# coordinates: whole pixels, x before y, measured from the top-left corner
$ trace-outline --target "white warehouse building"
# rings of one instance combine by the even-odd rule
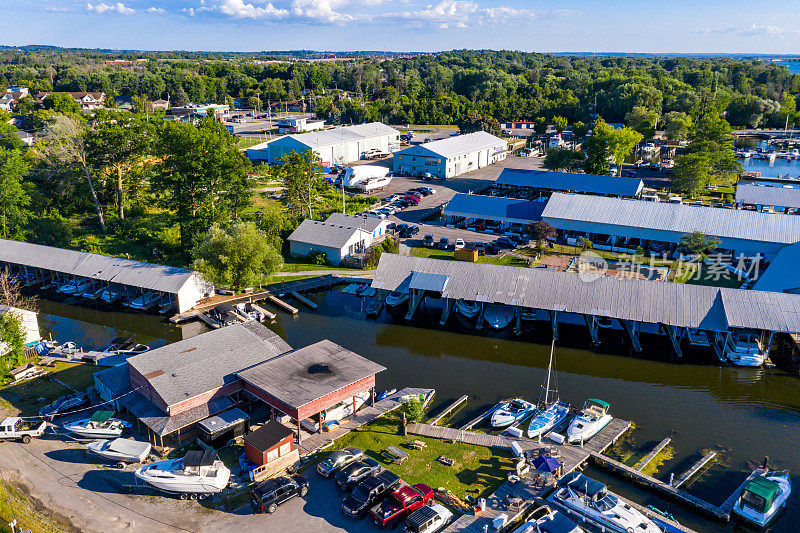
[[[393,165],[393,170],[399,174],[422,175],[428,173],[433,177],[444,179],[452,177],[490,165],[505,159],[508,151],[506,141],[486,132],[480,131],[473,133],[460,135],[410,147],[395,154]]]
[[[340,127],[279,137],[253,146],[246,151],[248,158],[254,162],[277,163],[281,157],[293,151],[300,153],[312,150],[320,157],[323,165],[328,166],[336,164],[345,165],[362,159],[366,152],[375,151],[390,153],[400,145],[399,132],[395,129],[378,122]]]

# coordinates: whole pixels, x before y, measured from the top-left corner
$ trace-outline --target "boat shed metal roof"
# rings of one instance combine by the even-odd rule
[[[419,154],[423,155],[430,154],[448,159],[461,155],[499,146],[507,147],[507,143],[502,139],[483,131],[479,131],[472,133],[464,134],[446,138],[410,147],[401,151],[400,153],[412,155]]]
[[[784,292],[788,292],[800,294],[800,271],[797,269],[800,264],[800,243],[786,246],[780,249],[764,272],[759,272],[753,285],[753,289],[761,291]]]
[[[612,196],[635,197],[642,191],[644,185],[642,179],[584,174],[507,168],[503,169],[496,181],[498,185],[526,187],[548,190]]]
[[[353,237],[356,233],[360,232],[364,233],[366,237],[371,237],[371,232],[351,225],[345,225],[318,221],[307,219],[301,223],[289,237],[288,240],[315,245],[340,249],[346,245]]]
[[[526,224],[540,219],[546,203],[542,201],[535,201],[469,194],[458,193],[450,200],[444,208],[443,213],[446,215],[491,220],[502,222]]]
[[[740,183],[736,189],[735,202],[738,204],[743,204],[767,206],[774,206],[790,208],[800,208],[800,188],[794,187],[780,187]]]
[[[583,222],[597,225],[636,228],[683,234],[700,231],[707,235],[739,240],[779,244],[790,244],[800,241],[800,216],[756,212],[752,211],[635,200],[589,195],[556,193],[550,197],[541,217],[558,229],[558,220]],[[596,231],[602,233],[602,227]]]
[[[379,122],[370,123],[339,127],[279,137],[250,147],[247,152],[265,149],[270,143],[288,138],[292,139],[306,146],[310,149],[315,149],[328,146],[389,135],[399,135],[399,131]]]
[[[176,294],[195,273],[191,270],[115,257],[10,240],[0,239],[0,262],[36,268],[74,276],[87,278],[150,290]]]
[[[450,277],[442,297],[502,304],[552,311],[560,311],[681,327],[698,328],[715,331],[725,331],[731,328],[753,328],[784,332],[800,332],[800,295],[724,288],[603,276],[587,282],[579,274],[545,269],[534,269],[383,254],[372,283],[373,288],[394,291],[415,273],[437,274]]]

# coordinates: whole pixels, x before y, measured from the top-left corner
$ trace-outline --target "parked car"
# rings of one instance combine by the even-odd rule
[[[267,480],[252,490],[250,495],[252,508],[254,513],[267,513],[271,514],[275,512],[278,506],[297,496],[303,497],[307,494],[309,487],[308,481],[302,476],[295,475],[291,477],[283,476]]]
[[[39,415],[48,420],[51,420],[57,416],[64,414],[68,412],[86,407],[90,405],[90,400],[88,396],[85,392],[77,392],[62,397],[56,400],[52,403],[40,409]]]
[[[501,246],[501,247],[509,249],[512,249],[516,247],[516,243],[513,241],[508,237],[503,236],[503,237],[498,238],[495,242]]]
[[[406,196],[402,199],[414,205],[418,205],[420,202],[420,198],[419,198],[415,196]]]
[[[479,256],[482,256],[486,254],[486,246],[484,243],[476,242],[471,245],[472,249],[478,250],[477,251]]]
[[[423,246],[429,247],[433,247],[434,245],[434,239],[433,235],[429,234],[423,238]]]
[[[380,472],[381,468],[380,464],[372,458],[365,458],[339,470],[336,474],[336,483],[344,490],[348,490],[356,484],[369,477],[375,476]]]
[[[502,249],[502,248],[499,244],[493,243],[489,243],[485,245],[485,249],[486,253],[493,255],[495,255],[499,253]]]
[[[353,447],[346,447],[331,454],[316,467],[319,474],[325,477],[329,477],[338,470],[362,458],[364,454],[360,449]]]
[[[464,240],[460,238],[456,238],[454,242],[454,249],[462,249],[466,247],[466,244]]]
[[[513,236],[509,236],[509,239],[519,246],[523,246],[529,244],[529,240],[521,236],[515,236],[517,235]]]
[[[349,495],[342,500],[342,510],[345,515],[355,518],[359,518],[365,514],[371,507],[381,502],[386,496],[390,494],[400,485],[401,481],[397,475],[387,469],[376,476],[365,480],[358,484]]]
[[[402,233],[410,226],[408,224],[402,223],[401,224],[397,224],[393,229],[394,229],[396,233],[400,234],[402,237]]]
[[[420,188],[428,191],[431,195],[436,194],[436,190],[434,188],[427,186],[422,186]]]
[[[391,222],[387,224],[386,229],[388,230],[392,230],[397,231],[397,225],[395,222]]]
[[[443,237],[439,241],[437,247],[443,250],[447,250],[449,247],[449,241],[448,239]]]
[[[435,533],[443,529],[449,523],[453,516],[452,512],[440,504],[435,504],[428,506],[424,506],[408,516],[405,522],[405,531],[409,533]]]
[[[0,440],[13,440],[20,441],[25,444],[29,443],[32,438],[39,438],[45,431],[47,427],[47,422],[41,421],[26,421],[19,417],[10,417],[3,419],[0,423]]]
[[[431,488],[424,484],[420,483],[411,486],[403,486],[391,493],[391,495],[378,505],[374,506],[370,511],[370,516],[376,524],[382,527],[390,526],[398,522],[413,512],[424,506],[433,499],[434,494]]]
[[[419,226],[415,226],[411,225],[413,226],[409,226],[404,230],[400,236],[404,238],[412,237],[413,236],[419,233]]]

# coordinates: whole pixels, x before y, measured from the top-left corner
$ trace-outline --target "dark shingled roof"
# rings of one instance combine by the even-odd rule
[[[244,441],[258,450],[263,452],[273,447],[279,442],[289,436],[293,435],[292,430],[278,422],[272,419],[258,429],[248,434],[244,437]]]
[[[275,333],[257,322],[252,321],[228,326],[143,353],[128,359],[128,363],[143,376],[149,376],[148,381],[154,391],[170,406],[235,381],[237,372],[291,350],[290,346]]]
[[[335,391],[382,371],[384,367],[365,358],[328,340],[324,340],[311,345],[274,358],[239,373],[239,377],[294,408],[298,408]],[[308,372],[313,366],[315,371]]]

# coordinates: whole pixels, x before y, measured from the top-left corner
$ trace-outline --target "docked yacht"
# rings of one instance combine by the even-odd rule
[[[476,302],[470,302],[463,300],[458,300],[456,303],[456,309],[458,313],[462,316],[466,318],[471,319],[476,317],[480,311],[480,303]]]
[[[484,308],[484,319],[488,325],[494,329],[499,330],[509,326],[514,317],[514,308],[500,304],[486,304]]]
[[[149,455],[152,447],[150,443],[141,442],[130,439],[117,438],[112,440],[99,440],[86,444],[88,451],[105,459],[118,463],[142,463]]]
[[[521,420],[535,411],[535,405],[522,399],[517,398],[503,403],[492,413],[490,421],[492,427],[500,428],[509,426],[514,423]]]
[[[144,344],[137,343],[132,340],[132,337],[115,337],[107,348],[103,350],[104,353],[108,353],[126,355],[136,355],[150,350],[150,347]]]
[[[124,305],[133,309],[142,310],[150,309],[159,303],[161,299],[161,294],[154,292],[146,292],[125,302]]]
[[[96,411],[90,418],[78,420],[64,424],[62,428],[82,438],[113,438],[120,437],[124,430],[129,424],[122,420],[113,418],[114,411]]]
[[[558,488],[549,498],[552,502],[564,506],[603,530],[618,533],[662,533],[661,529],[647,517],[639,511],[623,501],[616,495],[609,491],[603,483],[588,477],[579,472],[575,471],[563,477],[558,483]]]
[[[567,431],[567,440],[571,443],[586,441],[596,434],[608,424],[614,418],[607,413],[611,405],[602,400],[596,399],[587,399],[581,411],[570,424]]]
[[[181,459],[168,459],[144,466],[135,472],[135,477],[164,492],[179,494],[183,498],[218,493],[227,487],[231,472],[218,457],[214,451],[206,450],[202,451],[190,451]]]
[[[408,301],[409,297],[408,293],[392,292],[388,294],[385,300],[385,304],[390,307],[397,307]]]
[[[768,351],[768,347],[758,332],[751,330],[740,330],[728,336],[725,346],[725,358],[734,365],[753,367],[758,367],[763,365],[766,360]]]
[[[123,294],[123,290],[110,287],[106,287],[102,292],[98,299],[107,304],[110,304],[122,298]]]
[[[514,533],[584,533],[584,530],[571,521],[565,514],[558,511],[553,511],[546,507],[541,508],[546,511],[546,515],[536,520],[530,519],[514,530]],[[538,513],[538,509],[534,514]]]
[[[766,472],[754,478],[745,485],[731,512],[749,524],[764,528],[776,518],[785,505],[791,491],[791,484],[788,471],[781,472]]]
[[[528,438],[537,438],[543,436],[554,428],[562,424],[567,418],[570,412],[570,405],[559,400],[557,388],[551,389],[554,394],[552,401],[550,398],[552,377],[552,373],[554,358],[554,346],[555,338],[551,343],[551,350],[547,378],[543,388],[544,398],[541,404],[542,408],[531,418],[527,431]]]

